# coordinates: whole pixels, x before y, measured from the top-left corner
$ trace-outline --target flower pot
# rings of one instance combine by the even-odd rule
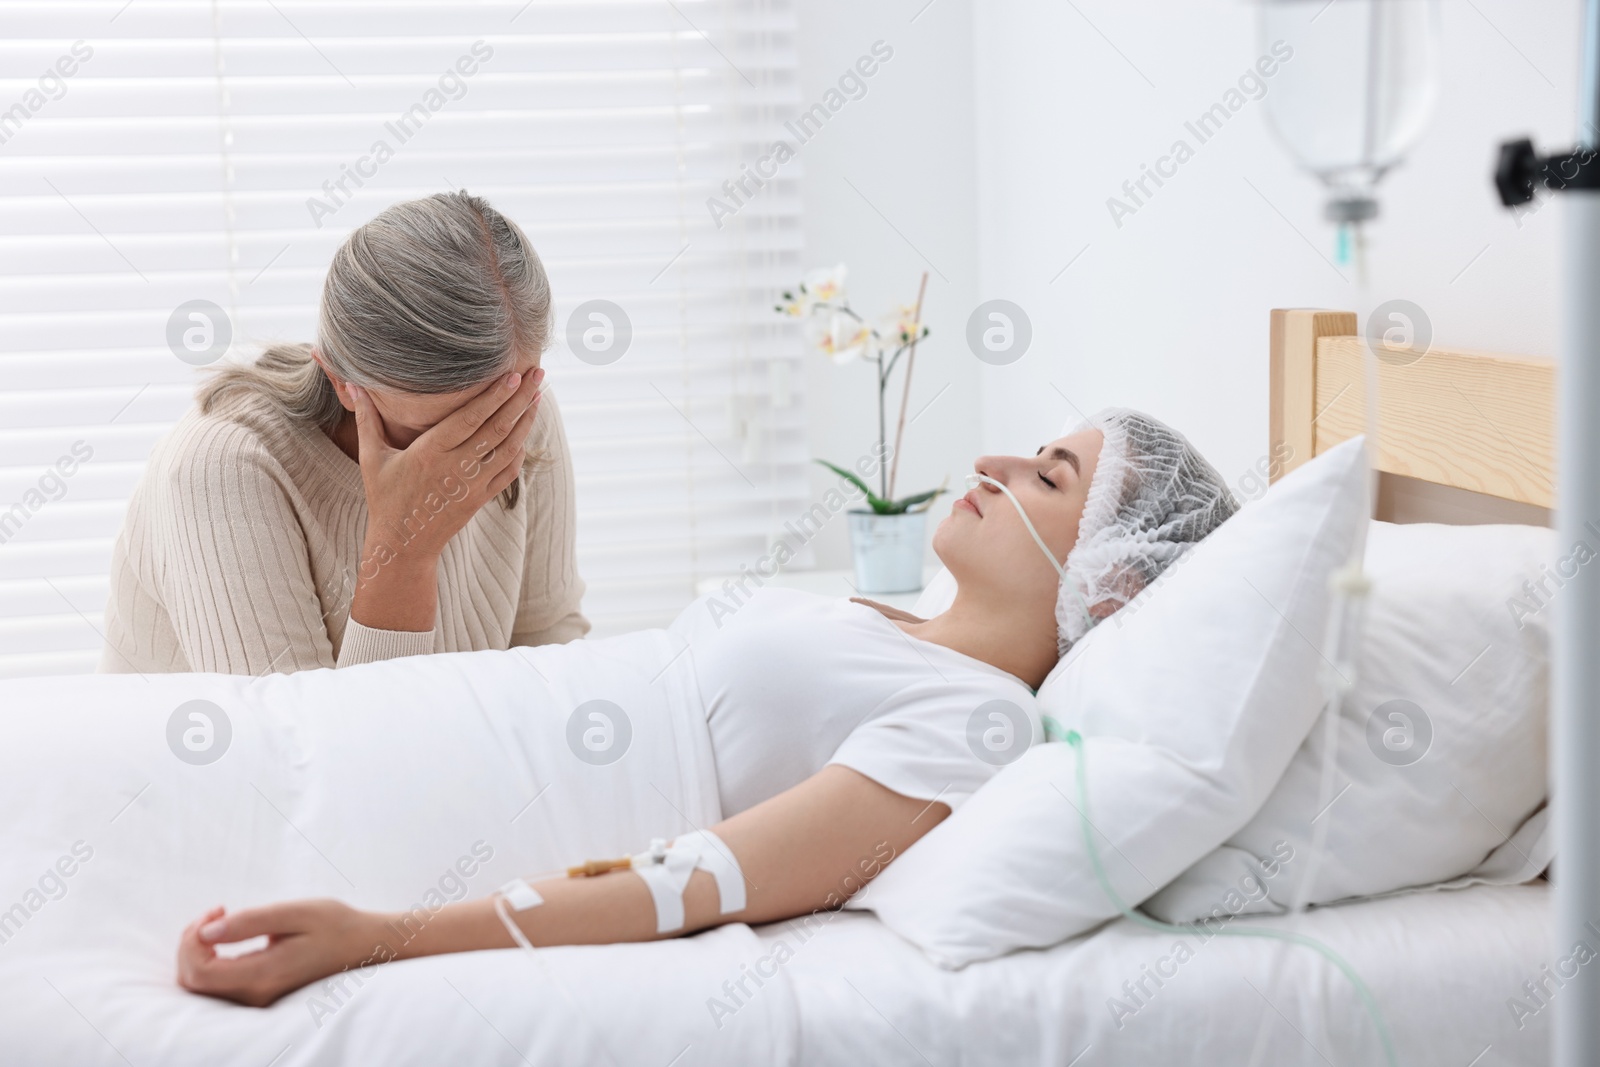
[[[853,510],[848,514],[857,587],[861,594],[880,594],[918,591],[922,586],[923,563],[925,547],[925,512],[884,515],[862,510]]]

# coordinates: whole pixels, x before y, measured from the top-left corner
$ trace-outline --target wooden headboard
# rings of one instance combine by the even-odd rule
[[[1411,350],[1379,345],[1379,518],[1397,522],[1433,521],[1460,524],[1491,522],[1551,525],[1555,488],[1555,365],[1553,361],[1431,347],[1418,358]],[[1276,309],[1271,312],[1270,378],[1271,408],[1269,455],[1280,458],[1279,476],[1365,429],[1365,337],[1361,335],[1354,312],[1311,309]]]

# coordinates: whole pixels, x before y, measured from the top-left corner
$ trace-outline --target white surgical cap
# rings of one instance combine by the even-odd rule
[[[1128,409],[1107,409],[1093,415],[1078,430],[1093,428],[1103,432],[1105,438],[1093,473],[1076,542],[1066,560],[1057,601],[1058,645],[1062,655],[1093,627],[1154,582],[1169,565],[1233,514],[1239,508],[1221,475],[1181,434],[1148,415]]]

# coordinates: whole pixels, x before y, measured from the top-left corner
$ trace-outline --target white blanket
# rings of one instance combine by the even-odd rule
[[[203,675],[28,679],[0,684],[0,1062],[268,1067],[351,1062],[508,1064],[764,1062],[788,1057],[796,1032],[791,999],[780,987],[719,1018],[706,1005],[766,951],[747,927],[733,926],[669,944],[474,953],[409,961],[293,993],[263,1012],[187,994],[173,982],[175,950],[182,927],[218,903],[233,909],[296,897],[334,896],[359,906],[426,913],[444,900],[481,896],[515,875],[537,875],[586,858],[619,855],[720,818],[714,768],[699,697],[681,644],[660,631],[556,648],[448,655],[258,679]],[[647,997],[617,994],[640,969],[671,972]],[[209,750],[204,722],[173,713],[195,700],[212,721]],[[605,721],[573,713],[596,699],[612,702]]]
[[[310,987],[261,1012],[183,993],[172,980],[178,931],[204,910],[322,893],[392,910],[464,893],[479,896],[516,874],[535,874],[580,858],[625,853],[645,840],[719,818],[700,705],[679,646],[654,633],[549,650],[454,655],[256,681],[212,676],[43,679],[0,683],[0,1066],[70,1063],[74,1067],[285,1067],[310,1064],[485,1065],[937,1064],[1061,1064],[1240,1063],[1248,1058],[1278,945],[1244,939],[1207,944],[1130,1017],[1123,983],[1141,981],[1173,942],[1118,923],[1042,952],[1022,952],[953,972],[938,968],[868,915],[845,914],[751,930],[739,925],[664,943],[459,954],[379,966],[366,981]],[[1305,928],[1342,951],[1372,985],[1409,1067],[1546,1061],[1549,1012],[1510,1009],[1549,957],[1541,887],[1479,888],[1316,910]],[[1317,1065],[1374,1062],[1370,1026],[1343,980],[1314,954],[1296,951],[1275,997],[1269,1063]],[[626,754],[610,766],[582,762],[567,744],[567,723],[576,705],[598,696],[625,708],[634,736]],[[167,745],[172,710],[195,698],[224,706],[234,733],[222,758],[206,766],[183,763]]]

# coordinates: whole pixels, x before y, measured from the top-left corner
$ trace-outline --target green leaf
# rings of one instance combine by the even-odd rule
[[[827,468],[848,481],[864,493],[867,504],[876,515],[897,515],[906,513],[920,504],[930,504],[937,497],[948,491],[947,487],[942,485],[935,489],[891,501],[880,497],[872,491],[865,481],[850,470],[840,467],[818,458],[815,462]]]
[[[892,508],[892,504],[877,496],[863,480],[852,471],[837,466],[824,460],[818,459],[814,461],[829,469],[855,486],[865,494],[867,502],[874,512],[878,514],[891,514],[895,512],[885,509]]]
[[[930,503],[940,495],[948,491],[945,487],[941,487],[922,493],[902,498],[892,503],[898,510],[894,513],[902,513],[919,504]]]
[[[818,462],[866,494],[867,504],[875,515],[900,515],[893,501],[886,501],[876,493],[851,470],[846,470],[841,467],[836,467],[825,459],[818,459]]]

